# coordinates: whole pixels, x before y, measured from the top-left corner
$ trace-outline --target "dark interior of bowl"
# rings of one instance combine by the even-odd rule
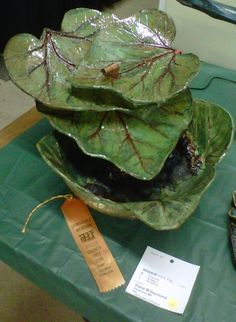
[[[108,161],[101,158],[93,157],[86,154],[81,150],[73,139],[55,130],[54,135],[59,145],[62,156],[67,167],[75,176],[77,175],[84,178],[84,183],[83,187],[98,196],[118,202],[125,202],[146,201],[157,200],[160,194],[162,188],[166,187],[173,188],[178,182],[183,180],[192,175],[196,174],[196,168],[194,171],[191,167],[191,155],[189,152],[187,143],[183,135],[181,136],[175,148],[167,159],[160,173],[151,180],[139,180],[125,173]]]

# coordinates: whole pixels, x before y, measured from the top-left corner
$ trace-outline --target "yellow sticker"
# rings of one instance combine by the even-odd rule
[[[175,298],[173,297],[169,297],[167,301],[168,305],[169,308],[172,309],[178,309],[179,305],[179,301]]]

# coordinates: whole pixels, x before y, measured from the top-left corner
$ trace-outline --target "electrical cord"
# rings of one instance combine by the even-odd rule
[[[211,84],[213,80],[217,79],[222,80],[236,84],[236,81],[222,77],[216,76],[215,76],[211,78],[207,84],[203,87],[190,87],[192,86],[188,87],[192,90],[204,90],[208,88]]]

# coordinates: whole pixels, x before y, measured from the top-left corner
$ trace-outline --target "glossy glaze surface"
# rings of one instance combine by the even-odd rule
[[[228,147],[232,139],[232,121],[230,115],[218,106],[214,104],[207,103],[203,101],[195,101],[193,109],[194,117],[187,131],[188,135],[196,145],[202,162],[197,174],[190,172],[185,162],[180,162],[174,165],[168,179],[156,178],[148,187],[133,184],[131,179],[128,186],[124,187],[124,182],[118,186],[114,193],[112,185],[107,179],[110,170],[106,172],[109,165],[96,167],[95,162],[93,170],[87,166],[89,161],[83,162],[83,165],[73,163],[72,159],[65,154],[60,147],[60,142],[53,135],[43,138],[38,145],[39,150],[45,160],[65,181],[72,191],[89,205],[94,208],[106,214],[121,217],[136,218],[156,229],[161,230],[178,228],[191,214],[195,209],[199,201],[201,196],[214,177],[215,171],[215,165],[220,159]],[[118,199],[124,194],[126,189],[133,189],[132,195],[140,200],[121,202],[112,200],[118,195]],[[224,129],[221,128],[221,122],[225,123]],[[129,199],[130,193],[124,196]],[[104,172],[100,172],[103,166]],[[71,155],[71,151],[66,150]],[[146,196],[141,194],[146,192]]]
[[[64,16],[61,31],[45,29],[40,39],[28,34],[17,35],[10,40],[5,49],[4,56],[11,78],[17,85],[36,99],[38,110],[46,115],[58,134],[46,137],[39,142],[38,147],[45,161],[63,178],[70,189],[90,206],[106,214],[122,217],[136,218],[156,229],[171,229],[176,228],[187,219],[196,207],[202,194],[214,177],[214,166],[225,152],[231,140],[232,132],[232,122],[230,116],[217,105],[201,101],[193,102],[188,84],[199,71],[199,59],[193,53],[184,53],[171,45],[176,32],[173,20],[164,13],[157,10],[145,10],[121,21],[115,16],[84,8],[70,10]]]

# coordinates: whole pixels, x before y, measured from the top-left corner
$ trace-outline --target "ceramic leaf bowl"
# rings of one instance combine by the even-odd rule
[[[156,10],[142,11],[122,21],[115,16],[88,9],[74,9],[65,14],[60,31],[45,29],[40,39],[28,34],[17,35],[10,40],[5,49],[4,56],[12,80],[21,88],[36,99],[38,110],[46,116],[54,128],[54,132],[41,140],[37,145],[42,156],[49,166],[63,178],[70,189],[87,204],[105,214],[127,218],[136,218],[158,230],[177,228],[187,219],[197,206],[201,196],[214,177],[215,166],[225,152],[231,141],[233,125],[230,115],[217,105],[201,101],[193,101],[187,85],[199,70],[199,60],[195,55],[183,53],[179,50],[172,48],[171,44],[175,36],[175,27],[173,21],[163,12]]]
[[[174,150],[173,157],[168,159],[159,175],[148,181],[142,181],[130,176],[122,176],[116,167],[112,167],[112,163],[97,158],[98,164],[93,158],[83,153],[78,147],[74,140],[63,135],[59,132],[47,136],[38,143],[38,148],[45,161],[63,178],[70,189],[90,206],[105,214],[127,218],[136,218],[158,230],[177,228],[187,219],[197,206],[201,196],[213,179],[215,172],[214,167],[226,150],[231,140],[232,120],[228,113],[218,106],[202,101],[196,101],[193,106],[193,118],[187,132],[193,139],[201,155],[201,166],[197,174],[190,171],[186,155],[181,157],[181,142],[177,143],[178,148]],[[222,120],[225,125],[223,134],[221,124]],[[209,123],[212,128],[209,132]]]

